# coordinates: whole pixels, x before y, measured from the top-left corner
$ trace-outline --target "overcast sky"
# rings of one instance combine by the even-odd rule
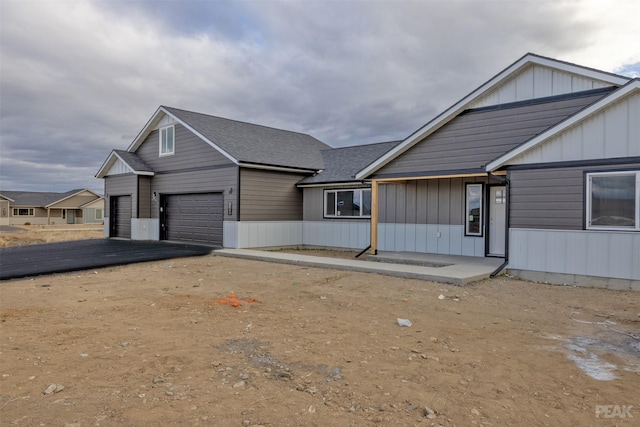
[[[0,0],[0,190],[61,191],[84,187],[103,193],[103,182],[93,177],[112,149],[126,149],[160,104],[311,134],[332,147],[402,139],[528,52],[630,76],[640,76],[640,1],[453,1],[335,1],[180,1]]]

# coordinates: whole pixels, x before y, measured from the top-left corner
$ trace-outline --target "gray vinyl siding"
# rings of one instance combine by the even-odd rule
[[[362,185],[354,183],[354,185],[346,187],[337,187],[328,185],[327,187],[310,187],[302,189],[304,193],[303,198],[303,217],[304,221],[318,221],[337,222],[341,221],[358,222],[370,222],[369,218],[362,219],[352,218],[345,219],[343,218],[324,218],[324,190],[343,188],[353,189],[360,188],[370,188],[370,186]]]
[[[159,156],[159,130],[152,131],[135,153],[156,172],[182,171],[222,165],[234,164],[230,160],[190,131],[180,124],[175,124],[175,142],[173,155]]]
[[[137,176],[133,174],[126,174],[124,175],[107,176],[105,179],[105,193],[107,196],[107,200],[105,202],[105,210],[104,217],[110,217],[110,202],[108,198],[115,196],[128,195],[132,196],[132,206],[134,210],[137,204],[137,197],[136,193],[137,185]],[[137,212],[132,212],[133,217],[136,217]]]
[[[453,178],[451,179],[441,179],[410,181],[403,183],[383,184],[379,185],[379,223],[418,224],[464,225],[465,183],[487,183],[485,178]]]
[[[567,230],[584,230],[585,206],[585,172],[626,170],[632,168],[640,168],[640,163],[625,165],[617,165],[587,166],[522,170],[518,169],[509,171],[510,187],[510,228],[558,229]]]
[[[159,206],[161,194],[182,194],[189,193],[224,192],[224,220],[237,220],[237,183],[238,169],[234,164],[227,167],[220,167],[207,170],[202,170],[187,172],[156,174],[151,183],[151,192],[157,192],[156,200],[151,200],[151,208],[152,218],[159,218]],[[231,214],[229,214],[229,202],[231,205]]]
[[[245,221],[292,221],[303,220],[303,202],[302,191],[296,187],[297,183],[307,175],[243,168],[240,173],[240,220]]]
[[[602,94],[571,99],[506,108],[464,112],[379,170],[373,177],[383,177],[387,175],[398,175],[417,176],[438,172],[479,170],[489,162],[538,134],[589,104],[600,98]]]
[[[138,176],[138,192],[140,199],[138,206],[138,218],[151,218],[152,207],[151,204],[151,176]]]
[[[154,177],[147,181],[145,177],[141,177],[140,186],[140,193],[141,201],[140,205],[141,215],[148,212],[148,217],[155,219],[159,218],[160,194],[175,194],[220,192],[224,193],[224,220],[237,220],[237,197],[238,167],[230,160],[213,147],[205,142],[182,125],[176,123],[175,130],[174,155],[159,156],[159,130],[152,131],[135,153],[156,172]],[[152,198],[152,193],[156,191],[156,200]]]

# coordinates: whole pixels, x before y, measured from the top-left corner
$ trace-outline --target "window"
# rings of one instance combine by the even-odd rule
[[[98,220],[102,220],[103,218],[103,209],[96,209],[95,212],[95,219]]]
[[[466,184],[466,205],[465,234],[472,236],[482,236],[482,204],[483,184]],[[496,194],[496,198],[503,197]]]
[[[587,174],[587,183],[586,218],[588,229],[601,229],[640,230],[640,171],[625,172],[591,173]]]
[[[159,143],[160,147],[160,153],[159,151],[160,156],[166,155],[170,155],[174,154],[174,126],[170,126],[165,128],[160,129],[160,139]]]
[[[13,208],[13,215],[16,216],[34,216],[34,209],[32,208]]]
[[[371,214],[371,189],[344,189],[342,190],[326,190],[324,200],[324,217],[355,218],[369,218]]]

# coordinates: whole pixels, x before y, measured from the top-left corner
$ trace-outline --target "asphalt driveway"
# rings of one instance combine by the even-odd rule
[[[0,248],[0,280],[6,280],[48,274],[90,269],[118,265],[183,257],[199,256],[209,254],[214,248],[210,247],[158,241],[137,241],[110,239],[92,239],[84,240],[4,248]]]

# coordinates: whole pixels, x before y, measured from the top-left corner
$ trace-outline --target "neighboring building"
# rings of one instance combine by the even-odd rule
[[[104,198],[91,190],[83,189],[77,189],[64,193],[17,191],[0,191],[0,225],[23,225],[27,224],[36,225],[87,224],[103,224]]]
[[[640,276],[640,81],[531,54],[527,54],[402,141],[333,149],[310,136],[161,106],[126,151],[114,150],[96,176],[104,179],[107,204],[104,233],[111,237],[189,241],[234,248],[306,244],[363,249],[370,244],[372,251],[401,251],[504,258],[508,270],[521,276],[561,283],[581,283],[593,280],[639,284]]]

